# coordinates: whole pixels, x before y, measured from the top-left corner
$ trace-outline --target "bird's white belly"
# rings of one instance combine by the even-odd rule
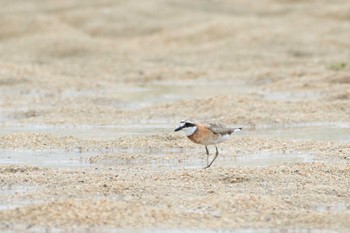
[[[220,136],[216,138],[211,138],[207,139],[204,143],[206,145],[211,145],[216,144],[229,140],[231,137],[231,135],[227,134],[226,135]]]

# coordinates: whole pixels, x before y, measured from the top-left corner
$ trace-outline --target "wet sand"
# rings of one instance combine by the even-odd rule
[[[216,1],[107,1],[51,2],[19,1],[3,2],[0,15],[0,231],[5,232],[202,232],[346,232],[350,229],[350,27],[350,4],[343,1]],[[172,131],[184,117],[218,121],[231,126],[242,126],[245,130],[230,141],[219,145],[220,156],[210,169],[202,169],[206,163],[205,147],[193,144],[182,134]]]

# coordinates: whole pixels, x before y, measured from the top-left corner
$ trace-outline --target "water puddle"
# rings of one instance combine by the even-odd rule
[[[23,232],[23,231],[28,232],[28,230],[31,232],[45,233],[49,232],[54,233],[69,232],[78,233],[89,232],[112,233],[121,233],[125,232],[136,233],[284,233],[288,232],[307,233],[337,233],[338,231],[316,229],[310,228],[280,228],[258,228],[256,229],[252,228],[236,229],[232,230],[224,229],[217,229],[213,230],[205,229],[192,229],[176,228],[172,229],[166,228],[150,228],[146,229],[138,230],[131,228],[119,228],[104,226],[88,226],[90,227],[82,226],[72,226],[68,227],[58,226],[52,227],[32,226],[28,228],[26,225],[19,225],[14,229],[5,229],[0,232],[4,233]]]
[[[87,162],[88,158],[93,155],[97,154],[93,152],[87,152],[81,153],[77,152],[55,151],[36,151],[26,150],[24,151],[0,151],[0,164],[5,165],[24,165],[44,167],[57,168],[77,168],[90,166],[90,163]]]
[[[285,153],[272,152],[268,151],[256,153],[251,155],[243,155],[234,157],[232,160],[225,157],[220,161],[215,161],[222,166],[229,167],[233,166],[240,167],[263,167],[277,165],[287,163],[308,163],[314,161],[314,156],[310,154],[301,152]]]
[[[350,127],[342,127],[322,125],[317,126],[316,124],[312,126],[283,127],[279,128],[266,128],[248,129],[244,131],[246,135],[256,136],[273,137],[285,139],[302,140],[329,141],[335,141],[341,143],[345,143],[350,142]]]
[[[310,233],[334,233],[337,231],[321,230],[317,229],[297,228],[290,229],[290,231],[287,229],[279,229],[271,228],[273,229],[263,228],[256,229],[252,228],[248,228],[244,229],[227,230],[223,229],[210,230],[198,229],[153,229],[143,230],[137,233],[191,233],[283,233],[287,232]]]
[[[114,140],[121,137],[138,136],[144,136],[165,133],[173,133],[173,131],[176,126],[176,122],[171,123],[159,121],[155,122],[146,122],[143,124],[121,125],[107,125],[101,126],[85,125],[67,126],[45,125],[19,125],[1,126],[0,135],[5,135],[15,133],[45,133],[54,134],[62,136],[71,136],[83,139],[108,140]],[[301,140],[330,141],[335,141],[341,143],[350,142],[350,127],[347,125],[328,125],[317,124],[313,125],[299,125],[287,127],[267,127],[251,129],[252,128],[244,128],[244,131],[236,135],[258,136],[271,137],[286,139]]]
[[[266,91],[260,92],[262,91],[258,91],[257,94],[260,95],[263,99],[268,100],[287,101],[295,102],[299,101],[308,100],[314,100],[318,99],[322,97],[322,94],[317,92],[288,92]]]
[[[328,205],[317,206],[316,209],[317,211],[322,213],[327,212],[341,212],[345,211],[350,210],[350,204],[348,204],[344,202],[345,203],[332,203]]]
[[[25,151],[0,151],[0,164],[5,165],[24,165],[54,168],[82,168],[97,165],[134,167],[145,166],[175,168],[198,168],[206,166],[206,155],[203,155],[203,158],[189,158],[183,159],[175,158],[177,153],[183,153],[172,150],[168,153],[162,152],[154,152],[143,150],[136,150],[145,155],[145,159],[136,158],[128,159],[123,159],[119,158],[117,153],[116,158],[98,159],[94,159],[92,163],[90,159],[92,157],[98,158],[99,154],[98,152],[91,152],[51,151],[33,151],[27,150]],[[213,166],[230,167],[263,167],[287,163],[305,163],[314,161],[314,156],[306,153],[297,152],[291,153],[263,152],[247,155],[230,156],[222,155],[217,158]],[[125,150],[120,150],[119,152],[135,154],[135,151]],[[208,159],[211,160],[212,156]]]
[[[119,83],[114,85],[104,86],[99,88],[87,89],[68,88],[63,91],[59,90],[55,91],[51,90],[35,90],[15,93],[12,89],[1,91],[5,99],[11,99],[11,104],[15,103],[15,107],[16,111],[26,111],[32,103],[41,102],[40,106],[35,106],[35,109],[48,110],[53,107],[46,101],[49,98],[56,99],[79,102],[81,100],[86,101],[95,105],[113,107],[120,110],[131,110],[138,109],[155,105],[172,103],[181,100],[193,99],[193,95],[197,98],[208,98],[220,95],[237,95],[245,93],[252,93],[253,89],[245,83],[241,81],[219,82],[206,82],[202,83],[184,80],[181,84],[171,82],[148,85],[131,85]],[[15,114],[13,108],[4,109],[1,119]],[[23,98],[15,98],[20,96]]]
[[[314,156],[306,153],[297,152],[293,153],[260,152],[262,153],[258,153],[250,155],[242,155],[231,157],[224,155],[218,157],[212,166],[229,167],[264,167],[288,163],[306,163],[314,161]],[[184,159],[172,158],[171,155],[166,156],[164,155],[157,155],[157,158],[149,159],[132,159],[128,160],[114,159],[108,159],[96,161],[97,164],[102,164],[110,166],[113,165],[117,166],[136,167],[143,166],[160,167],[164,167],[172,169],[187,168],[203,168],[206,164],[206,155],[203,155],[203,158],[192,158]],[[209,160],[210,161],[213,157],[210,157]]]
[[[267,100],[298,101],[308,99],[317,99],[321,95],[317,93],[291,93],[267,91],[260,91],[254,86],[243,81],[211,81],[201,82],[190,80],[183,80],[180,84],[172,82],[160,82],[155,84],[135,85],[118,83],[118,85],[108,86],[104,86],[100,88],[88,89],[67,89],[63,91],[57,91],[37,90],[22,92],[14,94],[13,90],[2,90],[2,94],[8,99],[13,99],[14,95],[25,95],[25,98],[20,98],[16,99],[16,111],[26,111],[32,102],[37,102],[41,99],[47,99],[47,97],[71,100],[77,100],[82,99],[99,106],[103,106],[114,107],[120,110],[133,110],[160,104],[168,104],[176,101],[192,99],[194,95],[197,99],[226,95],[235,96],[244,94],[251,95],[257,95]],[[5,119],[10,120],[10,116],[17,114],[11,109],[6,109],[1,113],[0,111],[0,122]],[[35,106],[35,109],[46,110],[53,107],[49,104],[42,103],[40,106]]]
[[[0,211],[2,210],[6,210],[15,209],[19,207],[27,206],[29,205],[36,204],[40,201],[31,199],[32,200],[23,199],[25,200],[19,199],[21,195],[22,195],[34,193],[38,191],[39,190],[38,186],[22,185],[5,185],[0,187]],[[11,195],[11,198],[6,197]]]
[[[5,186],[0,186],[0,195],[11,195],[21,193],[30,193],[37,190],[38,188],[34,186],[16,185],[3,185]]]
[[[328,125],[316,124],[314,125],[293,125],[289,127],[285,126],[281,127],[271,127],[253,128],[247,128],[240,134],[248,136],[257,136],[278,138],[285,139],[301,141],[310,141],[310,140],[323,142],[326,141],[331,141],[341,143],[346,143],[350,142],[350,127],[347,125],[338,124],[340,125]]]
[[[130,125],[108,126],[94,126],[84,125],[67,127],[62,126],[38,125],[11,126],[6,126],[0,127],[0,135],[5,135],[15,133],[45,133],[54,134],[62,136],[71,136],[83,139],[108,140],[114,140],[118,138],[124,137],[135,136],[142,136],[151,135],[159,133],[173,132],[173,129],[160,125],[146,124],[144,125]]]
[[[175,83],[163,83],[148,85],[129,85],[121,84],[116,87],[108,88],[110,89],[105,88],[100,90],[86,90],[82,91],[72,90],[65,91],[62,95],[63,98],[94,98],[93,102],[98,105],[104,105],[113,106],[120,110],[137,109],[147,107],[157,104],[166,104],[181,100],[192,99],[194,95],[197,98],[208,98],[220,95],[235,95],[252,92],[252,89],[243,82],[217,82],[203,83],[184,81],[180,85]]]
[[[173,132],[175,126],[170,128],[168,124],[158,125],[158,128],[154,128],[154,124],[140,124],[131,126],[102,126],[96,127],[87,125],[87,126],[64,127],[32,125],[28,126],[11,126],[1,128],[0,135],[23,132],[21,133],[50,133],[65,136],[72,136],[84,139],[107,140],[114,140],[117,138],[129,136],[142,136]],[[0,151],[0,164],[19,165],[26,165],[57,168],[74,168],[91,166],[89,158],[97,155],[102,152],[95,152],[63,151],[58,148],[58,150],[44,151],[23,150],[21,151]],[[333,141],[346,143],[350,142],[350,128],[347,126],[310,125],[305,126],[274,128],[267,128],[247,129],[236,136],[254,136],[271,137],[296,140]],[[180,151],[175,148],[164,148],[160,151],[129,149],[124,150],[117,148],[110,151],[105,151],[106,153],[119,152],[130,154],[141,154],[145,155],[145,159],[121,160],[117,159],[111,163],[117,166],[163,166],[171,168],[175,168],[184,167],[191,168],[203,167],[206,163],[206,158],[205,154],[199,159],[191,158],[179,160],[174,158],[178,158],[178,154],[184,154],[198,153],[193,151]],[[262,152],[255,154],[241,155],[234,157],[230,157],[225,155],[219,156],[214,165],[229,167],[242,166],[267,166],[287,163],[308,162],[313,161],[313,156],[309,154],[296,152],[292,153]],[[106,165],[111,165],[110,160]],[[105,162],[97,162],[102,164]]]
[[[14,201],[1,203],[0,201],[0,211],[7,210],[12,210],[14,209],[23,207],[37,204],[41,203],[39,201],[29,200],[23,200],[17,201],[18,200]]]

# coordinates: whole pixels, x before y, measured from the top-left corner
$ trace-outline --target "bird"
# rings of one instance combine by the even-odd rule
[[[207,158],[207,166],[203,169],[209,168],[213,163],[219,154],[217,144],[225,141],[229,140],[232,133],[238,132],[244,130],[241,128],[231,128],[227,127],[220,123],[207,122],[203,121],[188,119],[190,120],[184,120],[180,121],[180,125],[174,130],[175,132],[183,130],[188,138],[194,143],[204,145],[206,150]],[[216,151],[215,155],[212,161],[208,164],[209,154],[208,145],[215,145]]]

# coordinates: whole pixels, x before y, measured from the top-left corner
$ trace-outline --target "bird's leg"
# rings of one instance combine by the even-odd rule
[[[215,144],[216,152],[215,157],[213,159],[210,163],[210,164],[205,167],[204,169],[209,168],[218,156],[219,154],[218,150],[216,145]]]
[[[208,146],[205,146],[207,157],[207,167],[209,163],[208,164],[209,155],[209,151],[207,147]]]

